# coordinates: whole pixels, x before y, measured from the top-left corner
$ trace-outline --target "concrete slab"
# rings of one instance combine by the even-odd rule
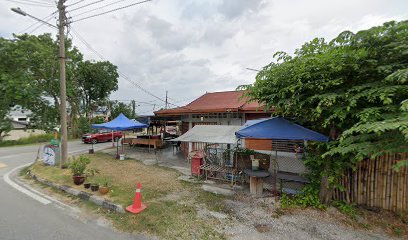
[[[234,190],[233,192],[232,190],[219,187],[211,185],[204,184],[203,186],[202,184],[202,189],[205,191],[210,192],[215,194],[219,194],[227,196],[230,196],[234,194]]]

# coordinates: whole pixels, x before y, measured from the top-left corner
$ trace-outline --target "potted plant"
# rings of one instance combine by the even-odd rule
[[[82,155],[78,157],[80,158],[73,158],[73,159],[70,164],[70,168],[73,175],[73,178],[74,184],[79,185],[80,185],[85,181],[85,177],[84,173],[87,165],[90,163],[90,159],[87,157]]]
[[[99,187],[99,184],[94,182],[95,183],[91,183],[90,187],[93,192],[98,191]]]
[[[104,178],[101,183],[101,186],[99,188],[99,193],[103,195],[109,192],[110,190],[110,186],[109,181],[105,178]]]
[[[88,189],[91,185],[90,180],[93,179],[94,176],[99,173],[99,170],[95,168],[87,168],[85,174],[86,178],[86,182],[84,183],[84,187]]]

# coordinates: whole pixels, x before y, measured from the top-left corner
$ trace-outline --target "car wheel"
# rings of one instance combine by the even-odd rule
[[[94,144],[96,144],[98,142],[97,139],[93,139],[92,142]]]

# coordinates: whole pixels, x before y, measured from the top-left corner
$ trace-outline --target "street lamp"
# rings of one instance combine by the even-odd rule
[[[20,8],[19,7],[17,8],[11,8],[12,11],[18,14],[23,16],[27,16],[32,18],[45,24],[53,28],[57,29],[57,27],[43,20],[29,14],[24,11]]]
[[[51,24],[43,20],[33,16],[27,13],[19,8],[11,8],[12,11],[20,15],[24,16],[28,16],[53,28],[58,29],[59,33],[59,51],[60,73],[60,104],[61,138],[61,160],[60,165],[62,166],[68,157],[67,130],[67,122],[66,99],[66,84],[65,61],[65,32],[64,32],[66,24],[64,0],[58,0],[58,12],[59,14],[58,27]]]

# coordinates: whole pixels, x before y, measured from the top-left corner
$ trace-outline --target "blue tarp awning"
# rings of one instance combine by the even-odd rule
[[[324,142],[328,142],[329,138],[317,132],[311,130],[280,117],[276,117],[274,118],[269,118],[253,120],[247,121],[241,129],[235,133],[238,138],[248,138],[271,139],[296,140],[303,140]]]
[[[143,128],[147,128],[148,126],[149,125],[145,124],[139,122],[135,120],[131,120],[121,113],[119,116],[112,120],[112,121],[100,124],[92,124],[91,127],[95,129],[99,129],[118,130],[116,131],[123,130],[138,129]]]

